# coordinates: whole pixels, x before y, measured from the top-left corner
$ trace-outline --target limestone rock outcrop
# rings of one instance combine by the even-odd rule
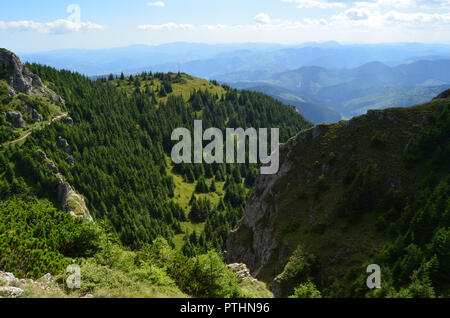
[[[20,92],[26,94],[30,94],[34,91],[37,91],[43,94],[46,93],[46,88],[39,77],[31,72],[23,65],[18,57],[13,53],[5,49],[0,49],[0,62],[6,62],[6,64],[11,66],[11,70],[12,74],[9,84],[15,91]]]
[[[0,48],[0,63],[5,63],[9,68],[11,73],[7,81],[10,86],[9,93],[10,96],[14,96],[18,92],[29,95],[31,94],[48,95],[54,103],[64,103],[63,99],[45,86],[39,76],[29,71],[28,68],[23,65],[17,55],[10,51],[2,48]]]
[[[60,136],[58,138],[58,142],[63,151],[70,155],[72,154],[72,150],[67,140],[64,138]]]
[[[6,111],[6,119],[12,124],[13,128],[25,128],[26,126],[26,124],[23,118],[21,113],[12,111],[8,111],[7,113]]]
[[[37,110],[27,105],[25,105],[24,111],[31,114],[36,121],[38,122],[42,122],[44,118],[43,117]]]
[[[60,182],[57,189],[58,193],[58,198],[62,208],[70,213],[74,217],[83,217],[90,221],[93,220],[86,205],[84,198],[74,191],[70,184],[60,175],[58,175]]]

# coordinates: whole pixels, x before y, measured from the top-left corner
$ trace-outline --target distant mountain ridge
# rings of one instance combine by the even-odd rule
[[[238,89],[244,89],[254,91],[261,92],[273,97],[286,104],[292,105],[296,107],[300,114],[314,124],[323,123],[332,123],[337,122],[342,119],[341,115],[336,111],[328,107],[322,105],[318,102],[302,97],[291,91],[281,87],[266,85],[255,83],[236,83],[231,85]]]
[[[391,107],[403,107],[428,101],[442,91],[450,87],[450,59],[442,59],[440,60],[423,60],[391,67],[380,62],[371,62],[356,68],[329,69],[315,66],[304,67],[291,71],[271,71],[237,72],[218,77],[219,80],[230,84],[250,82],[252,86],[262,85],[280,86],[304,97],[316,100],[321,104],[331,108],[347,117],[363,114],[369,109],[379,109]]]
[[[380,61],[391,66],[426,58],[433,59],[450,58],[450,45],[438,44],[422,44],[418,43],[400,44],[343,45],[335,42],[315,43],[310,42],[297,45],[288,45],[264,43],[206,44],[177,42],[155,46],[139,45],[118,48],[93,50],[69,49],[44,52],[19,54],[22,60],[32,62],[47,64],[59,69],[63,68],[82,73],[89,76],[123,72],[132,73],[143,71],[185,72],[195,76],[211,79],[218,75],[235,71],[254,71],[260,69],[293,70],[305,66],[314,65],[329,68],[354,68],[372,61]]]

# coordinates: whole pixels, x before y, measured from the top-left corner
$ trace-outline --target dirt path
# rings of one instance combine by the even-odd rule
[[[12,144],[18,143],[19,142],[25,139],[31,135],[33,131],[34,130],[30,130],[23,136],[19,138],[5,143],[0,146],[5,147],[6,147]],[[59,120],[68,116],[68,113],[64,113],[62,114],[57,116],[53,118],[49,121],[44,122],[44,124],[50,125],[53,122]]]

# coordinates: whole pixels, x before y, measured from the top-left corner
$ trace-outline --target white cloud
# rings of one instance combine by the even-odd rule
[[[404,13],[393,11],[389,11],[384,17],[387,23],[401,23],[420,26],[420,25],[429,24],[437,25],[448,24],[450,23],[450,13],[446,13],[440,14],[436,13],[432,14],[426,13]]]
[[[351,20],[364,20],[369,18],[370,15],[371,17],[371,11],[365,8],[351,8],[347,10],[346,10],[344,14],[346,18],[347,18]]]
[[[348,29],[361,27],[374,29],[387,28],[402,28],[407,27],[408,29],[415,28],[426,28],[431,29],[450,24],[450,13],[426,13],[418,12],[414,13],[394,11],[394,10],[384,13],[377,9],[373,10],[365,6],[357,8],[352,8],[330,18],[329,23],[330,27]]]
[[[168,23],[156,25],[142,25],[138,26],[138,29],[141,30],[162,31],[184,30],[191,30],[194,28],[193,25],[189,24],[179,24],[171,22]]]
[[[257,14],[254,18],[254,21],[259,24],[270,24],[271,22],[269,15],[265,13],[259,13],[261,14]]]
[[[11,22],[0,21],[0,30],[7,31],[33,31],[46,34],[61,34],[75,32],[85,31],[100,30],[104,28],[103,26],[90,22],[76,22],[68,20],[63,19],[59,19],[54,21],[45,23],[32,21],[28,20],[18,21],[9,21]]]
[[[151,2],[147,3],[147,6],[154,7],[165,7],[165,3],[161,1],[157,1],[155,2]]]
[[[345,8],[346,6],[344,3],[335,1],[317,0],[282,0],[282,2],[291,3],[296,3],[298,8],[317,8],[321,9],[338,8]]]

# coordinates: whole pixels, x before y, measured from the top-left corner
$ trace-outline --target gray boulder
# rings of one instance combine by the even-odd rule
[[[71,117],[67,117],[63,119],[63,123],[67,124],[65,125],[73,126],[73,119]]]
[[[37,122],[42,122],[43,120],[43,116],[35,109],[27,105],[25,105],[24,111],[31,114],[33,117]]]
[[[70,155],[72,154],[72,150],[69,144],[66,139],[59,136],[58,139],[59,144],[63,151]]]
[[[12,111],[8,111],[7,113],[6,111],[6,119],[12,124],[13,128],[25,128],[26,126],[26,124],[23,118],[21,113],[16,112]]]
[[[21,62],[19,58],[13,53],[5,49],[0,49],[0,62],[6,62],[11,68],[10,86],[16,91],[21,92],[25,94],[31,94],[34,89],[42,93],[47,92],[46,88],[39,77],[35,74],[31,73]]]
[[[54,94],[50,97],[50,98],[52,102],[57,103],[63,104],[64,102],[63,98],[61,96]]]
[[[73,167],[75,165],[75,161],[73,157],[74,156],[69,156],[66,160],[66,161],[69,165]]]
[[[47,156],[45,152],[40,149],[37,150],[37,151],[40,156],[44,159],[47,159]]]

